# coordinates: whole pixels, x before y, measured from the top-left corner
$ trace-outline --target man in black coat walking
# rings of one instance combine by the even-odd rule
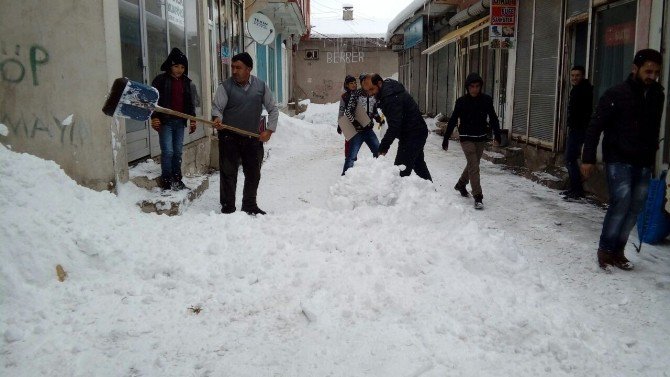
[[[459,132],[460,143],[466,158],[467,164],[454,188],[460,192],[463,197],[468,197],[466,188],[468,181],[471,185],[475,209],[483,209],[483,195],[480,180],[480,162],[485,146],[489,139],[487,124],[491,125],[496,143],[500,144],[500,128],[498,118],[494,109],[492,96],[482,93],[483,80],[478,73],[471,73],[466,77],[465,86],[468,93],[458,99],[448,123],[442,146],[444,150],[448,150],[448,140],[460,119]]]
[[[585,178],[589,177],[595,169],[597,147],[600,138],[600,134],[604,132],[602,151],[609,192],[609,206],[603,222],[597,255],[599,266],[605,270],[610,265],[629,271],[633,266],[624,254],[629,235],[645,202],[659,141],[660,125],[665,98],[662,87],[657,81],[660,75],[662,63],[662,55],[658,51],[651,49],[637,51],[633,61],[632,72],[624,82],[607,90],[600,99],[591,122],[587,130],[583,153],[581,171]]]
[[[394,165],[405,165],[405,170],[400,172],[400,176],[409,176],[413,169],[420,178],[433,181],[424,158],[424,148],[428,134],[428,129],[417,104],[411,96],[399,82],[391,79],[382,79],[379,74],[373,74],[365,77],[362,83],[363,88],[369,95],[374,96],[379,102],[379,106],[386,118],[388,125],[388,129],[379,145],[379,155],[385,155],[396,138],[398,139],[398,150]]]
[[[570,72],[570,79],[572,86],[569,97],[567,112],[567,120],[568,134],[564,158],[570,181],[570,189],[562,193],[568,199],[578,199],[584,196],[578,159],[581,155],[581,151],[584,141],[587,127],[591,117],[593,102],[593,87],[585,76],[585,68],[582,66],[574,66]]]

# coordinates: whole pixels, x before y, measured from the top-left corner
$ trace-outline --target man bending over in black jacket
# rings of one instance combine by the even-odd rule
[[[428,134],[428,129],[417,104],[400,82],[390,79],[383,80],[379,74],[365,76],[361,86],[369,95],[374,96],[378,100],[379,106],[387,119],[388,129],[379,145],[379,155],[385,155],[396,138],[398,139],[398,150],[394,165],[405,165],[405,170],[400,172],[400,176],[409,176],[413,169],[420,178],[433,181],[424,158],[424,148]]]

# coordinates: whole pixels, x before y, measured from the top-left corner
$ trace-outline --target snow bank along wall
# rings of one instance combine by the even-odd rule
[[[111,182],[127,179],[127,166],[125,146],[125,124],[120,120],[118,127],[100,111],[113,78],[121,77],[121,66],[118,0],[88,1],[56,1],[24,0],[20,1],[3,1],[0,7],[0,122],[8,128],[8,135],[0,137],[0,142],[17,151],[25,152],[55,161],[80,184],[99,190],[112,188]]]

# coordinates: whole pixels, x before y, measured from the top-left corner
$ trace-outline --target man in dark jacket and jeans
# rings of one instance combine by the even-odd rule
[[[581,155],[581,151],[584,141],[587,127],[591,118],[593,98],[593,87],[585,76],[585,68],[582,66],[574,66],[570,72],[570,79],[572,86],[569,97],[567,112],[567,120],[568,134],[564,158],[570,181],[570,189],[562,193],[566,199],[578,199],[584,196],[578,159]]]
[[[379,74],[373,74],[365,77],[362,83],[363,89],[370,95],[377,99],[380,107],[386,118],[388,125],[388,129],[379,145],[379,155],[385,155],[396,138],[398,139],[398,150],[394,164],[406,166],[404,170],[400,172],[400,176],[409,176],[413,170],[420,178],[433,181],[424,158],[424,148],[428,134],[428,128],[420,112],[417,104],[401,83],[391,79],[383,80]]]
[[[632,72],[624,82],[607,90],[600,99],[592,120],[587,130],[583,153],[581,171],[585,178],[589,177],[595,169],[597,147],[601,133],[604,132],[602,151],[608,185],[609,199],[609,206],[603,222],[597,255],[599,266],[605,270],[609,264],[628,271],[634,267],[625,256],[624,251],[629,235],[635,224],[637,217],[647,198],[647,191],[659,142],[659,135],[664,99],[663,87],[657,82],[661,72],[662,56],[657,50],[645,49],[637,52],[633,61]]]
[[[480,180],[480,161],[489,138],[487,124],[491,125],[496,143],[500,144],[500,128],[498,118],[494,109],[492,97],[481,92],[483,85],[483,79],[476,73],[470,73],[466,79],[465,84],[468,93],[457,100],[452,114],[449,120],[442,145],[444,150],[448,150],[448,141],[460,118],[459,133],[460,142],[466,158],[467,164],[454,188],[464,197],[469,196],[465,186],[470,182],[474,199],[474,209],[483,209],[483,195]]]

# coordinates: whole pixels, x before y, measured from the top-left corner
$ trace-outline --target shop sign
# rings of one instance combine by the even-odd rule
[[[167,9],[168,21],[180,27],[184,28],[184,0],[167,0]]]
[[[635,21],[629,22],[613,25],[606,28],[605,33],[605,45],[609,47],[610,46],[629,45],[634,43],[635,37]]]
[[[326,59],[327,63],[331,64],[354,63],[363,63],[365,59],[364,52],[361,51],[357,52],[348,52],[337,51],[333,52],[326,52]]]
[[[404,30],[404,48],[407,49],[411,48],[421,43],[423,34],[423,17],[420,17]]]
[[[496,48],[507,49],[516,47],[516,29],[518,9],[517,0],[491,0],[490,7],[490,22],[489,39],[491,48]]]
[[[231,57],[229,48],[227,45],[223,45],[220,50],[221,60],[222,63],[225,64],[230,64],[231,62]]]

